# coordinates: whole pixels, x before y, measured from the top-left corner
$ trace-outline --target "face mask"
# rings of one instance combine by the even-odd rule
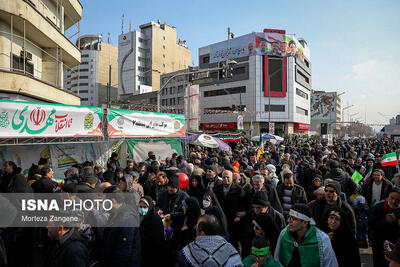
[[[206,208],[210,207],[210,203],[211,205],[210,201],[206,200],[203,200],[203,207]]]
[[[143,216],[147,214],[148,210],[148,208],[139,208],[139,214]]]

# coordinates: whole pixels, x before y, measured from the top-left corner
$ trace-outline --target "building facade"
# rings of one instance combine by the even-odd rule
[[[82,16],[82,6],[78,0],[61,1],[41,0],[14,0],[10,1],[0,1],[0,99],[47,102],[80,105],[80,97],[63,89],[63,72],[79,64],[81,60],[81,54],[78,48],[65,36],[65,31],[78,23]]]
[[[111,102],[115,102],[117,100],[118,90],[118,47],[102,41],[102,35],[84,35],[77,40],[77,44],[80,48],[82,55],[81,64],[65,72],[64,87],[71,92],[78,94],[81,98],[81,105],[88,106],[100,106],[107,103],[107,84],[109,80],[109,69],[111,64]]]
[[[265,29],[263,33],[253,33],[237,37],[230,41],[230,59],[235,61],[231,77],[225,78],[221,75],[221,71],[210,71],[209,78],[200,84],[201,98],[200,104],[201,114],[201,126],[204,130],[211,129],[219,131],[237,129],[237,120],[239,115],[243,115],[244,129],[249,135],[270,132],[280,135],[297,133],[301,134],[310,132],[311,66],[310,53],[307,43],[303,39],[298,40],[292,35],[286,35],[285,31]],[[219,67],[221,63],[225,62],[227,53],[227,41],[218,43],[199,48],[199,69],[215,68]],[[291,40],[295,45],[292,57],[287,40]],[[276,40],[280,39],[279,43],[266,41],[271,37]]]
[[[183,114],[184,112],[185,94],[187,86],[191,84],[192,78],[195,75],[179,75],[173,78],[173,76],[182,73],[187,73],[196,71],[199,69],[196,67],[191,67],[173,72],[162,74],[160,78],[160,88],[165,87],[160,93],[160,101],[161,107],[160,111],[163,111],[173,113],[178,113]]]
[[[341,108],[341,100],[340,95],[336,92],[313,91],[311,97],[311,131],[317,134],[333,134],[338,132],[341,127],[340,122],[342,121]]]
[[[175,27],[169,25],[151,21],[146,24],[140,25],[140,31],[131,31],[127,33],[123,33],[119,36],[118,43],[119,52],[118,56],[119,76],[118,98],[123,99],[130,96],[159,90],[160,86],[160,75],[186,68],[190,65],[191,55],[190,51],[186,45],[186,41],[182,41],[177,38],[177,31]]]

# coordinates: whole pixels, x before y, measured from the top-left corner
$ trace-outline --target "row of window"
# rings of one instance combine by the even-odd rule
[[[206,107],[203,111],[204,114],[213,114],[220,113],[224,111],[244,111],[246,107],[246,105],[232,105],[232,107],[226,107],[228,106],[223,107],[207,108]]]
[[[169,105],[173,106],[175,105],[179,105],[183,104],[183,97],[178,97],[178,98],[162,99],[161,105],[162,104],[163,106],[167,106]]]
[[[172,95],[176,93],[178,94],[182,94],[183,92],[183,85],[181,85],[177,87],[172,87],[163,89],[163,92],[162,90],[161,95],[168,95],[168,90],[169,92],[169,94]]]
[[[138,57],[138,61],[143,62],[150,62],[150,58],[148,58]]]
[[[231,88],[221,89],[209,91],[204,92],[204,97],[209,97],[225,95],[236,94],[242,93],[246,93],[246,86],[241,86],[239,87],[235,87]]]

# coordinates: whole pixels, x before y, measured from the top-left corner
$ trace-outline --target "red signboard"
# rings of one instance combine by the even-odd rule
[[[310,124],[299,123],[295,123],[294,126],[294,130],[297,131],[302,132],[306,131],[310,131],[310,128],[311,130]]]
[[[224,122],[222,123],[201,123],[201,129],[213,131],[213,130],[220,131],[233,131],[237,130],[237,122]]]

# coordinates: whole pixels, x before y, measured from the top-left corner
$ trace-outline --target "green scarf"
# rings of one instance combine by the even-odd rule
[[[301,266],[305,267],[306,266],[311,267],[321,266],[321,259],[322,251],[322,247],[319,246],[319,242],[321,242],[317,234],[317,228],[311,224],[305,235],[298,245],[298,249],[300,257]],[[289,226],[287,226],[281,240],[279,251],[279,260],[284,266],[288,266],[292,258],[293,253],[295,248],[295,239],[290,235]]]

